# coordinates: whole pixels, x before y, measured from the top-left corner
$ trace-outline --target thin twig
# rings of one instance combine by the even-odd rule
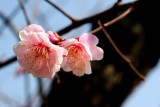
[[[27,107],[31,107],[30,103],[31,104],[30,88],[30,83],[29,79],[30,81],[29,76],[30,75],[24,74],[24,91],[26,99],[26,105]]]
[[[18,35],[18,31],[16,27],[12,24],[8,18],[0,11],[0,17],[4,20],[5,24],[9,25],[9,27],[10,27],[12,32],[17,36]],[[3,30],[0,26],[0,34],[1,34]]]
[[[4,23],[1,24],[1,26],[0,26],[0,35],[7,28],[6,25],[9,25],[9,27],[11,27],[11,29],[12,29],[12,27],[13,26],[11,22],[14,18],[19,13],[20,9],[19,5],[15,7],[14,9],[10,12],[10,14],[8,15],[8,17],[5,17],[6,18],[6,22],[4,18]],[[13,31],[15,32],[15,34],[17,34],[18,35],[18,30],[17,31],[15,27],[13,27],[14,29],[12,30]],[[24,4],[27,4],[29,0],[24,0]],[[7,21],[8,20],[8,21]],[[10,24],[11,24],[11,25]]]
[[[120,5],[122,2],[122,0],[118,0],[116,4],[114,5]]]
[[[113,12],[122,11],[123,11],[132,6],[134,6],[138,4],[140,2],[136,1],[131,3],[126,4],[113,6],[113,7],[98,14],[94,15],[90,17],[88,17],[84,19],[78,21],[74,23],[73,23],[70,25],[64,28],[57,32],[57,33],[61,35],[66,33],[71,30],[73,30],[73,29],[78,27],[86,23],[90,23],[91,21],[91,23],[96,21],[101,18],[105,16],[113,14]]]
[[[57,74],[57,84],[60,84],[61,83],[60,79],[60,75],[58,71]]]
[[[23,11],[27,24],[30,25],[31,24],[27,14],[26,10],[24,6],[24,4],[22,0],[19,0],[19,1],[21,8]]]
[[[50,0],[46,0],[46,2],[48,2],[50,4],[62,13],[64,14],[62,15],[64,15],[70,19],[73,23],[78,21],[78,19],[76,19],[71,16],[60,8],[52,2]]]
[[[39,89],[39,94],[41,98],[41,100],[44,102],[41,104],[44,104],[43,107],[48,107],[48,102],[46,97],[43,92],[43,85],[42,87],[43,83],[42,85],[42,79],[40,78],[36,78],[38,79]]]
[[[117,17],[108,22],[104,24],[102,24],[106,27],[111,25],[117,22],[122,19],[130,13],[133,9],[133,7],[129,7],[127,10]],[[95,33],[101,30],[103,28],[101,26],[91,31],[90,33],[94,34]]]
[[[143,80],[146,81],[145,77],[139,72],[128,58],[121,52],[112,39],[108,33],[105,29],[105,28],[99,19],[98,22],[99,26],[103,27],[102,28],[102,30],[108,39],[111,44],[115,50],[125,62],[129,64],[130,68]]]

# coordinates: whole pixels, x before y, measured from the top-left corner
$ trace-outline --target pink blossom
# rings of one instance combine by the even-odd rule
[[[52,78],[56,72],[60,70],[60,64],[62,63],[63,59],[63,55],[67,55],[67,50],[66,50],[62,47],[57,46],[51,43],[48,37],[48,35],[41,26],[33,24],[25,28],[23,29],[25,30],[20,31],[19,36],[21,40],[19,43],[14,46],[14,51],[17,56],[18,61],[21,66],[26,70],[26,73],[30,73],[34,75],[36,77]]]
[[[68,50],[68,55],[64,57],[64,59],[62,67],[64,71],[71,71],[77,76],[81,76],[85,74],[91,74],[91,70],[90,61],[95,60],[101,60],[103,57],[103,50],[99,47],[95,45],[97,45],[99,41],[97,37],[91,34],[87,33],[86,33],[82,35],[81,35],[79,39],[70,39],[66,40],[59,45],[62,47],[66,47],[64,48]]]

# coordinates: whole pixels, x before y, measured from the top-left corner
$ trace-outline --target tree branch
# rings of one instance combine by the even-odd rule
[[[111,25],[117,22],[122,19],[130,13],[133,9],[133,7],[129,7],[127,10],[117,17],[108,22],[104,24],[102,24],[106,27]],[[94,34],[95,33],[101,30],[103,28],[101,26],[91,31],[90,33]]]
[[[106,16],[110,14],[113,14],[113,12],[122,11],[123,11],[130,7],[138,4],[139,2],[140,1],[135,1],[137,2],[134,2],[122,5],[116,5],[109,9],[105,11],[98,14],[94,15],[90,17],[88,17],[84,19],[78,21],[74,23],[73,23],[70,25],[64,28],[57,32],[57,33],[61,35],[66,33],[71,30],[80,26],[86,23],[90,23],[91,21],[91,23],[96,21],[101,18],[105,16],[104,15]]]
[[[62,9],[57,6],[52,2],[50,0],[46,0],[46,2],[47,2],[57,9],[58,10],[64,15],[67,17],[74,23],[78,21],[78,19],[76,19],[71,16],[67,13],[62,10]]]
[[[10,27],[12,32],[17,36],[18,35],[18,31],[16,27],[12,24],[11,24],[10,20],[6,17],[5,16],[0,10],[0,17],[4,20],[5,24],[9,25],[9,27]],[[0,27],[0,35],[2,33],[3,29],[3,28]]]
[[[27,24],[30,25],[31,24],[26,11],[24,5],[23,1],[21,0],[19,0],[20,5],[25,17]]]
[[[0,68],[5,66],[17,60],[17,59],[16,55],[15,57],[13,57],[10,59],[2,63],[0,63]]]
[[[139,72],[128,58],[121,52],[112,39],[108,33],[105,29],[105,28],[99,19],[98,22],[99,26],[103,27],[102,28],[102,30],[108,39],[111,44],[115,50],[126,63],[128,63],[128,64],[133,71],[143,80],[146,81],[145,77]]]
[[[19,5],[15,7],[10,13],[8,17],[5,17],[4,22],[6,23],[2,23],[2,25],[0,27],[0,34],[5,30],[6,26],[6,25],[10,25],[8,26],[12,28],[11,29],[13,32],[13,34],[14,32],[17,37],[18,33],[18,29],[17,31],[16,27],[11,27],[13,26],[11,22],[14,18],[19,12],[20,9],[18,8],[20,8]],[[29,0],[24,0],[24,3],[27,4]],[[2,14],[2,13],[1,12],[1,14]]]

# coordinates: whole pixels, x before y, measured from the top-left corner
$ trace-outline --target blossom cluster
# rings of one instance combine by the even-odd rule
[[[15,45],[13,49],[16,55],[17,55],[17,59],[20,65],[24,68],[26,73],[31,73],[33,76],[38,77],[49,78],[53,78],[56,72],[60,71],[60,67],[61,68],[65,71],[71,71],[77,76],[82,76],[85,74],[91,74],[91,70],[90,61],[95,60],[101,60],[103,57],[103,50],[99,47],[95,45],[97,45],[99,41],[97,37],[89,33],[85,33],[83,34],[78,38],[69,39],[65,40],[63,39],[55,32],[50,31],[46,32],[45,31],[41,26],[35,24],[31,24],[23,29],[23,30],[19,32],[19,36],[21,41]]]

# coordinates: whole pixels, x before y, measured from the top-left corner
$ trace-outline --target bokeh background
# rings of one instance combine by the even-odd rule
[[[106,29],[119,48],[133,63],[140,72],[146,77],[147,81],[145,82],[140,79],[119,56],[115,51],[101,30],[95,34],[99,39],[99,46],[103,48],[105,53],[103,60],[92,62],[92,74],[81,77],[77,77],[69,73],[61,72],[59,74],[61,83],[57,85],[56,76],[52,79],[36,78],[29,74],[17,74],[19,66],[17,61],[0,68],[0,107],[38,107],[42,106],[57,107],[65,106],[82,107],[82,106],[97,107],[160,107],[160,84],[159,86],[160,79],[160,64],[159,57],[160,53],[159,51],[160,41],[159,43],[158,11],[159,7],[156,1],[152,2],[148,0],[141,0],[141,3],[128,15],[123,19],[108,27]],[[20,7],[19,0],[0,0],[0,64],[15,56],[13,50],[13,46],[19,41],[18,32],[24,28],[27,24],[23,12]],[[70,20],[60,12],[44,0],[23,0],[29,19],[31,23],[40,25],[47,31],[58,31],[71,24]],[[117,0],[50,0],[74,18],[81,19],[97,14],[113,7]],[[61,35],[64,39],[78,37],[82,34],[90,31],[98,27],[97,22],[85,24],[77,28],[73,29],[65,34]],[[112,14],[105,15],[100,19],[104,23],[121,14],[121,11],[117,11]],[[122,4],[134,2],[134,0],[122,0]]]

